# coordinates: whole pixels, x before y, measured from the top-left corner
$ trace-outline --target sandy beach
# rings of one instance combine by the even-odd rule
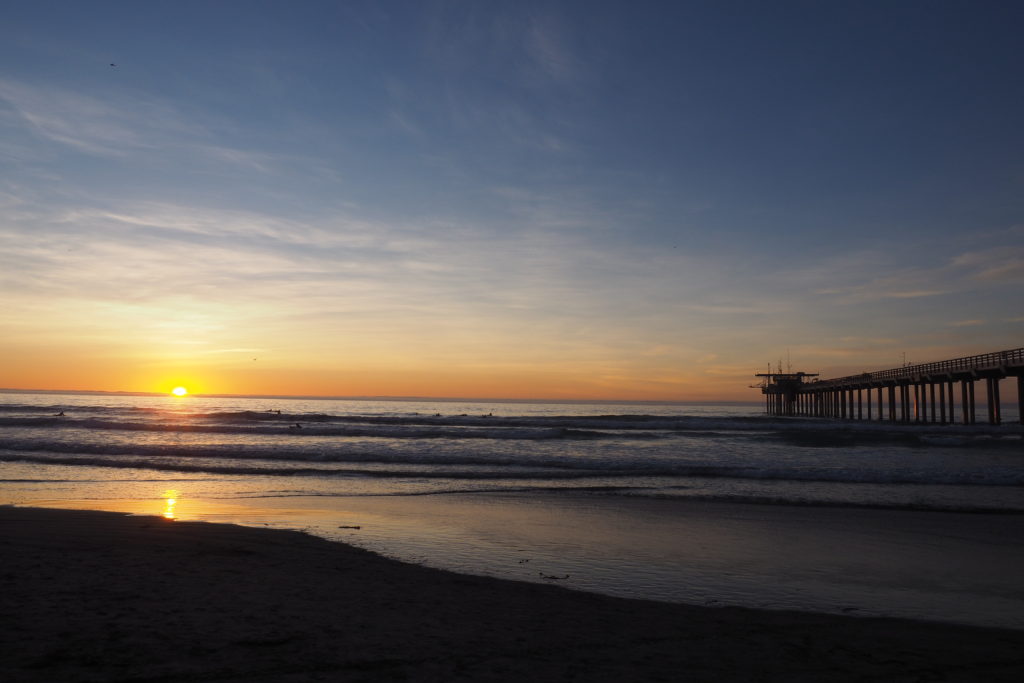
[[[460,575],[389,560],[360,549],[295,532],[177,521],[112,513],[5,507],[0,508],[0,599],[2,676],[5,681],[142,681],[209,680],[270,681],[342,680],[473,681],[538,680],[618,681],[631,680],[759,681],[1017,681],[1024,670],[1024,632],[903,621],[728,608],[709,608],[608,597],[547,586]]]

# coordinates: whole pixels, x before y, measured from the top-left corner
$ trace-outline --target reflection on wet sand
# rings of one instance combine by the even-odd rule
[[[171,489],[163,492],[161,496],[164,500],[164,507],[162,515],[165,519],[172,520],[176,519],[175,507],[180,496],[180,491]]]

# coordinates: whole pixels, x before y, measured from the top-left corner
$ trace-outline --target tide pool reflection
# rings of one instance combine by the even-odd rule
[[[163,517],[169,520],[176,520],[175,507],[178,499],[180,495],[178,490],[167,490],[160,496],[165,499],[165,504],[163,512]]]

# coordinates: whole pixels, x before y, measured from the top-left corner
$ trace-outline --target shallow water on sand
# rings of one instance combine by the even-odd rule
[[[680,500],[632,499],[589,494],[571,496],[527,493],[397,497],[291,497],[229,502],[197,499],[137,501],[48,501],[51,506],[113,510],[197,520],[303,530],[333,540],[349,543],[401,560],[459,572],[546,583],[612,595],[705,605],[804,610],[858,616],[887,616],[1020,629],[1024,628],[1024,595],[1018,570],[1024,563],[1024,515],[777,506]]]

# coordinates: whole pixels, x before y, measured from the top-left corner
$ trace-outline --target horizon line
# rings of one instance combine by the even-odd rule
[[[511,398],[489,397],[448,397],[369,395],[300,395],[278,394],[249,394],[191,393],[182,398],[246,398],[269,399],[338,400],[357,400],[425,402],[469,402],[492,403],[560,403],[593,404],[636,404],[663,405],[686,404],[756,404],[760,401],[729,400],[655,399],[594,399],[572,398]],[[164,392],[59,389],[36,389],[0,388],[0,393],[7,394],[119,395],[124,396],[146,396],[165,397],[171,395]]]

